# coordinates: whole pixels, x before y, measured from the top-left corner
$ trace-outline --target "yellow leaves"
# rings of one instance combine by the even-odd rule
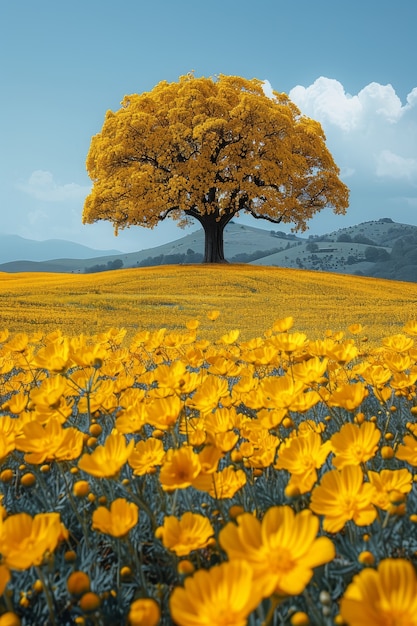
[[[205,216],[220,208],[233,215],[242,209],[241,193],[245,209],[258,217],[264,215],[287,222],[294,222],[297,228],[305,229],[307,220],[326,205],[343,214],[348,204],[348,190],[338,177],[339,171],[325,145],[325,139],[320,124],[303,116],[286,95],[275,93],[272,99],[264,94],[260,80],[220,75],[216,79],[188,77],[175,83],[161,82],[148,93],[125,96],[120,111],[107,113],[101,132],[93,137],[87,159],[87,169],[94,185],[84,204],[83,223],[89,223],[103,219],[111,221],[116,230],[134,224],[152,227],[170,211],[174,220],[192,210],[195,215]],[[313,161],[315,176],[310,175]]]

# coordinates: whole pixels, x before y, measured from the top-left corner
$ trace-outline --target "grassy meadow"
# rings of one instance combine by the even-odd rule
[[[243,265],[201,266],[156,267],[89,274],[0,274],[0,626],[309,626],[417,626],[417,284],[296,270]]]
[[[114,326],[126,328],[128,339],[141,329],[154,330],[165,326],[170,332],[182,329],[190,318],[204,318],[206,311],[216,308],[221,311],[221,327],[206,323],[200,328],[204,337],[213,340],[220,333],[239,328],[241,339],[247,340],[264,332],[276,318],[293,316],[298,330],[308,333],[311,338],[319,338],[329,329],[333,331],[345,329],[350,323],[360,323],[365,327],[369,341],[376,341],[386,334],[396,333],[406,321],[415,317],[417,301],[417,284],[293,269],[240,265],[198,266],[169,266],[123,270],[83,275],[34,273],[0,274],[0,297],[2,326],[12,332],[50,332],[58,328],[70,335],[82,333],[91,334]]]

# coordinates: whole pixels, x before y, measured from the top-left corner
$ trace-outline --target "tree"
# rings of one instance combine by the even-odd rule
[[[126,96],[117,112],[107,111],[102,131],[93,137],[87,159],[87,170],[94,184],[83,209],[83,224],[104,220],[112,222],[116,233],[121,229],[135,225],[152,228],[168,217],[178,220],[181,227],[195,219],[199,221],[205,233],[205,262],[224,262],[223,231],[229,221],[243,212],[274,223],[293,223],[295,230],[305,231],[307,221],[326,206],[338,214],[344,214],[348,205],[348,188],[339,180],[339,170],[325,144],[325,136],[319,123],[304,116],[285,94],[274,92],[272,98],[264,94],[262,81],[222,75],[215,78],[197,78],[191,73],[172,83],[162,81],[149,92]]]

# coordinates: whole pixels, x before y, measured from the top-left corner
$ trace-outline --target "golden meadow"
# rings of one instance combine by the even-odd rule
[[[227,265],[145,268],[86,275],[34,274],[1,274],[0,287],[2,323],[0,330],[0,487],[2,492],[0,523],[0,626],[52,624],[221,626],[316,625],[417,625],[417,486],[417,396],[417,284],[285,269]]]
[[[137,330],[154,330],[163,327],[176,331],[183,328],[188,318],[201,318],[203,323],[205,312],[214,308],[221,309],[221,328],[205,323],[201,331],[208,339],[215,339],[219,332],[239,328],[242,338],[246,340],[264,332],[277,317],[294,316],[297,329],[307,332],[314,340],[320,337],[328,330],[344,330],[350,323],[360,323],[366,327],[366,333],[370,340],[378,341],[383,335],[397,332],[405,321],[416,317],[417,284],[374,279],[352,276],[267,267],[224,265],[208,267],[199,266],[172,266],[122,270],[85,275],[30,273],[14,274],[0,274],[0,294],[2,326],[12,332],[50,332],[58,328],[70,335],[82,333],[93,334],[98,330],[121,326],[127,329],[127,337],[131,338]]]

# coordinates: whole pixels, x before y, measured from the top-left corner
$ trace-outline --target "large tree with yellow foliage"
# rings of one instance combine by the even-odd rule
[[[162,81],[149,92],[126,96],[117,112],[107,111],[102,131],[93,137],[87,159],[87,170],[94,184],[91,193],[86,199],[83,214],[84,224],[106,219],[114,224],[115,231],[134,225],[152,228],[169,216],[183,226],[193,218],[199,221],[205,233],[205,262],[224,262],[223,231],[229,221],[243,212],[274,223],[292,223],[296,231],[305,231],[307,221],[326,206],[338,214],[345,213],[348,203],[348,189],[339,178],[339,170],[325,144],[325,136],[319,123],[304,116],[285,94],[276,92],[271,96],[265,95],[261,80],[221,75],[215,78],[199,78],[189,74],[172,83]]]

